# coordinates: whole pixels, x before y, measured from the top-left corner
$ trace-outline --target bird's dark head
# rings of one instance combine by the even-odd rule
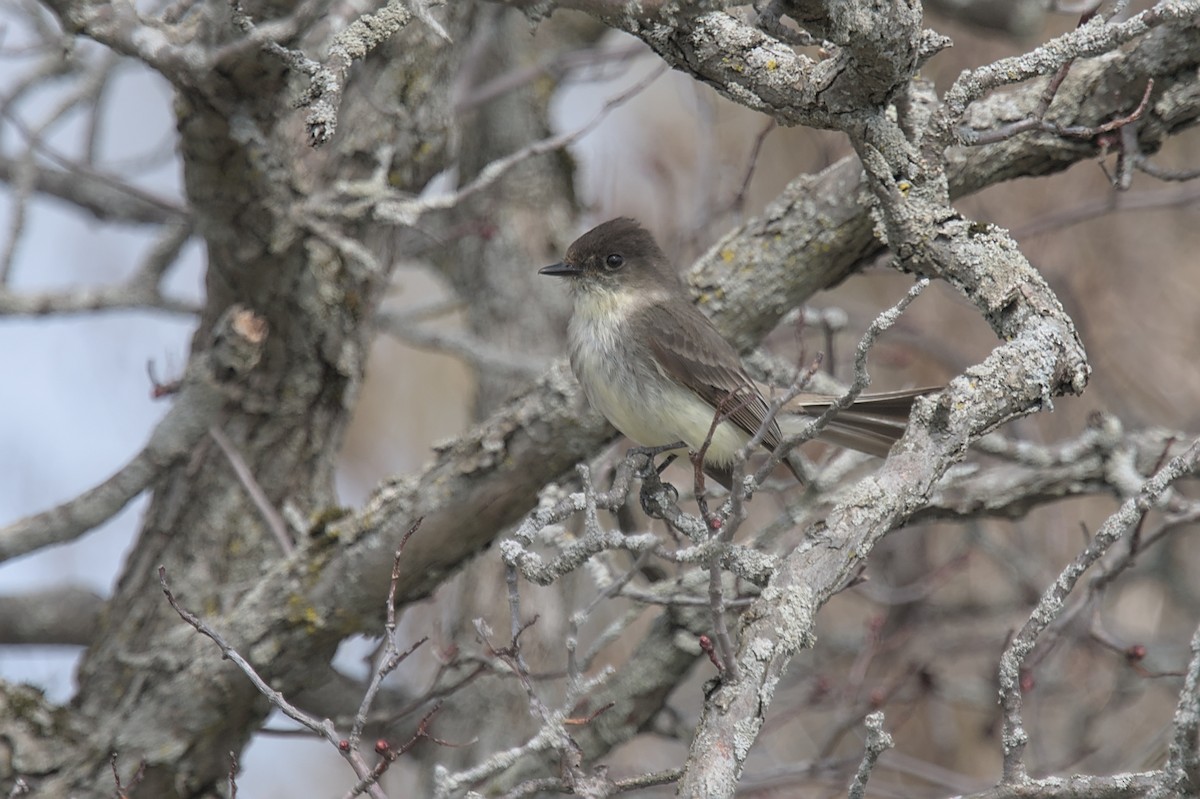
[[[669,290],[678,285],[678,277],[651,234],[633,218],[621,217],[603,223],[582,235],[569,247],[563,262],[542,268],[540,274],[571,278],[572,286],[578,290],[603,290],[612,291],[628,289],[640,291]]]

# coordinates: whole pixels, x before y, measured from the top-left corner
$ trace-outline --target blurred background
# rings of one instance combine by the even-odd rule
[[[1050,504],[1019,520],[918,526],[889,536],[872,558],[869,584],[837,596],[820,615],[819,646],[799,658],[746,771],[745,795],[782,796],[799,780],[838,793],[842,784],[804,765],[829,757],[859,758],[858,725],[830,733],[868,708],[883,705],[902,742],[871,786],[878,796],[932,796],[989,786],[999,769],[995,663],[1010,631],[1020,624],[1040,591],[1117,505],[1101,497]],[[1200,431],[1200,192],[1196,183],[1166,184],[1137,173],[1128,193],[1115,193],[1101,161],[1089,161],[1057,176],[995,186],[958,203],[965,216],[1009,228],[1078,323],[1094,372],[1085,396],[1056,400],[1054,411],[1011,424],[1007,434],[1043,443],[1077,436],[1094,410],[1112,413],[1128,427]],[[531,34],[530,67],[552,58],[569,65],[552,85],[554,124],[562,132],[578,129],[629,88],[644,86],[570,148],[587,226],[617,215],[635,216],[649,227],[682,268],[740,220],[756,214],[796,176],[821,170],[851,151],[837,134],[780,128],[662,65],[633,39],[609,32],[581,51],[556,44],[571,17],[558,15]],[[186,363],[193,318],[187,313],[135,310],[91,314],[0,317],[0,524],[48,508],[103,480],[136,453],[167,406],[152,399],[148,364],[159,381],[174,378]],[[1155,675],[1181,669],[1200,609],[1200,557],[1189,530],[1145,554],[1131,574],[1105,596],[1102,636],[1090,628],[1071,631],[1041,661],[1027,710],[1036,746],[1030,757],[1041,769],[1109,771],[1147,767],[1161,760],[1178,680]],[[470,365],[433,339],[421,348],[382,334],[374,347],[338,476],[342,502],[355,507],[383,477],[410,472],[428,459],[431,445],[459,434],[471,420],[476,377]],[[19,211],[12,177],[0,191],[1,240],[12,292],[28,293],[114,283],[131,274],[153,242],[145,230],[102,225],[66,205],[38,197]],[[80,159],[81,142],[97,141],[94,162],[171,204],[183,205],[168,85],[132,62],[116,71],[99,131],[67,113],[47,138],[56,153]],[[873,390],[940,383],[986,355],[996,341],[974,309],[943,284],[934,283],[872,352]],[[0,565],[0,595],[71,585],[107,596],[137,525],[144,498],[78,542]],[[819,330],[780,329],[769,343],[780,356],[823,351],[833,372],[845,377],[857,338],[878,313],[901,297],[912,281],[881,261],[812,300],[813,308],[843,308],[849,323],[830,340]],[[331,795],[347,785],[343,764],[324,744],[261,735],[243,760],[245,796]],[[929,63],[925,74],[944,90],[962,69],[1026,50],[1075,24],[1073,17],[1031,13],[1003,31],[931,11],[927,23],[956,43]],[[29,63],[15,15],[7,14],[0,59],[0,151],[18,151],[22,126],[35,127],[53,116],[64,98],[49,92],[18,98],[17,78]],[[70,698],[77,646],[0,646],[0,677],[41,685],[56,701]],[[450,290],[434,272],[415,262],[397,269],[389,310],[432,308],[428,329],[453,337],[464,329]],[[684,746],[662,734],[627,746],[611,757],[613,772],[666,768],[680,761]],[[169,293],[183,304],[200,304],[205,254],[193,241],[170,276]],[[456,605],[446,600],[405,618],[406,628],[446,644]],[[1194,131],[1174,139],[1156,161],[1174,169],[1200,165],[1200,139]],[[695,713],[710,669],[703,663],[673,701],[682,719]],[[364,644],[345,647],[344,668],[363,674]],[[419,683],[432,664],[417,660],[398,677]],[[1131,645],[1146,646],[1147,658],[1132,665],[1120,651]],[[528,354],[521,367],[533,374],[550,360]],[[562,299],[548,295],[546,311],[562,319]]]

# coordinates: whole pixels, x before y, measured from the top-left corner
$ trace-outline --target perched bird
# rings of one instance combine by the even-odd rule
[[[592,229],[571,244],[562,262],[541,268],[540,274],[567,278],[575,300],[568,330],[570,363],[591,404],[628,438],[648,448],[681,442],[698,452],[709,434],[718,407],[729,416],[715,429],[705,456],[705,470],[728,488],[735,455],[761,427],[769,411],[763,389],[743,371],[737,352],[691,301],[680,278],[649,232],[631,218],[615,218]],[[914,398],[937,389],[924,389],[863,396],[833,419],[820,438],[841,445],[883,457],[903,433]],[[784,436],[780,426],[801,428],[798,415],[817,416],[828,408],[834,397],[805,393],[785,407],[763,436],[762,445],[773,452]],[[800,474],[792,463],[785,461],[799,480]]]

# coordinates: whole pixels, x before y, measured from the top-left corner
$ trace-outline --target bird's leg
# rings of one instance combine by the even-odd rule
[[[688,446],[682,441],[678,441],[670,444],[653,447],[635,447],[630,449],[629,454],[641,456],[648,458],[652,467],[654,458],[665,452],[670,452],[674,450],[684,449]],[[655,469],[659,475],[675,460],[677,456],[673,454],[667,458]]]

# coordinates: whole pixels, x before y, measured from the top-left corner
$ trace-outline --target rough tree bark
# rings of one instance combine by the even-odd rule
[[[1062,303],[1005,232],[961,216],[953,200],[1003,180],[1054,173],[1095,155],[1099,134],[1068,136],[1063,128],[1096,129],[1140,107],[1136,121],[1113,127],[1131,159],[1149,154],[1200,118],[1200,3],[1170,0],[1124,23],[1097,19],[1031,57],[982,68],[939,97],[914,76],[945,42],[923,27],[921,3],[769,2],[757,26],[713,3],[451,3],[431,13],[422,2],[388,4],[365,24],[354,9],[327,3],[179,6],[154,16],[95,0],[44,0],[68,37],[86,37],[158,71],[173,85],[188,208],[125,198],[118,212],[102,183],[72,183],[48,168],[22,173],[36,191],[67,196],[84,210],[195,230],[207,247],[206,293],[187,371],[175,394],[170,446],[154,447],[146,480],[132,483],[110,515],[142,487],[153,497],[119,581],[89,637],[74,702],[58,708],[23,686],[0,684],[0,737],[8,741],[0,788],[14,791],[18,776],[46,796],[112,796],[109,754],[116,751],[122,772],[146,765],[134,794],[166,798],[223,795],[231,750],[241,750],[269,712],[268,700],[163,601],[157,579],[162,564],[181,603],[207,618],[275,689],[325,713],[346,690],[328,666],[339,642],[381,630],[380,600],[402,535],[423,518],[401,561],[396,602],[403,607],[428,596],[539,504],[539,492],[612,439],[614,431],[587,407],[563,362],[528,384],[506,370],[480,374],[476,426],[438,451],[426,469],[385,482],[361,509],[338,510],[332,482],[336,454],[362,381],[366,351],[395,260],[428,251],[431,233],[457,241],[429,258],[466,302],[469,331],[526,352],[553,353],[564,309],[542,294],[533,268],[562,251],[578,222],[569,166],[560,152],[527,159],[496,180],[488,165],[548,133],[547,95],[534,85],[462,111],[450,86],[478,86],[535,54],[524,17],[569,8],[644,40],[666,63],[784,125],[810,125],[844,132],[857,152],[815,176],[799,177],[762,213],[729,232],[687,271],[688,285],[730,340],[749,351],[812,293],[839,282],[888,246],[900,267],[946,282],[972,303],[1000,342],[985,359],[954,379],[941,397],[919,401],[910,433],[875,473],[812,502],[794,521],[815,535],[749,577],[759,595],[739,619],[738,678],[712,682],[678,782],[680,796],[732,796],[787,664],[813,641],[815,613],[849,582],[878,540],[912,518],[1017,514],[1067,495],[1112,492],[1134,507],[1149,506],[1166,487],[1144,488],[1172,446],[1161,437],[1097,428],[1066,454],[1044,451],[1045,469],[1021,462],[980,482],[947,473],[986,432],[1087,386],[1088,358]],[[557,743],[524,750],[513,774],[546,780],[533,788],[600,796],[617,789],[591,764],[650,725],[674,686],[698,660],[708,611],[686,606],[665,608],[641,633],[626,664],[580,706],[582,715],[610,707]],[[1197,652],[1180,701],[1171,759],[1162,771],[1137,775],[1142,791],[1200,790],[1195,783]],[[0,555],[9,559],[85,531],[74,511],[0,528]],[[987,94],[1072,63],[1049,108],[1054,125],[991,141],[988,133],[1044,112],[1045,79]],[[422,752],[427,761],[464,769],[504,746],[507,718],[495,718],[474,750]],[[1063,795],[1023,774],[1015,711],[1004,784],[988,795]],[[465,194],[453,202],[416,198],[436,175],[454,165]],[[305,524],[300,531],[274,525],[230,461],[243,460],[268,505]],[[819,61],[788,44],[796,24],[829,47]],[[161,303],[157,288],[123,299],[78,308]],[[38,312],[5,288],[0,307],[9,313]],[[544,778],[546,750],[564,763],[561,776]],[[1168,465],[1176,479],[1195,470],[1194,456]],[[304,112],[290,106],[311,77]],[[3,164],[0,179],[13,181],[20,171]]]

